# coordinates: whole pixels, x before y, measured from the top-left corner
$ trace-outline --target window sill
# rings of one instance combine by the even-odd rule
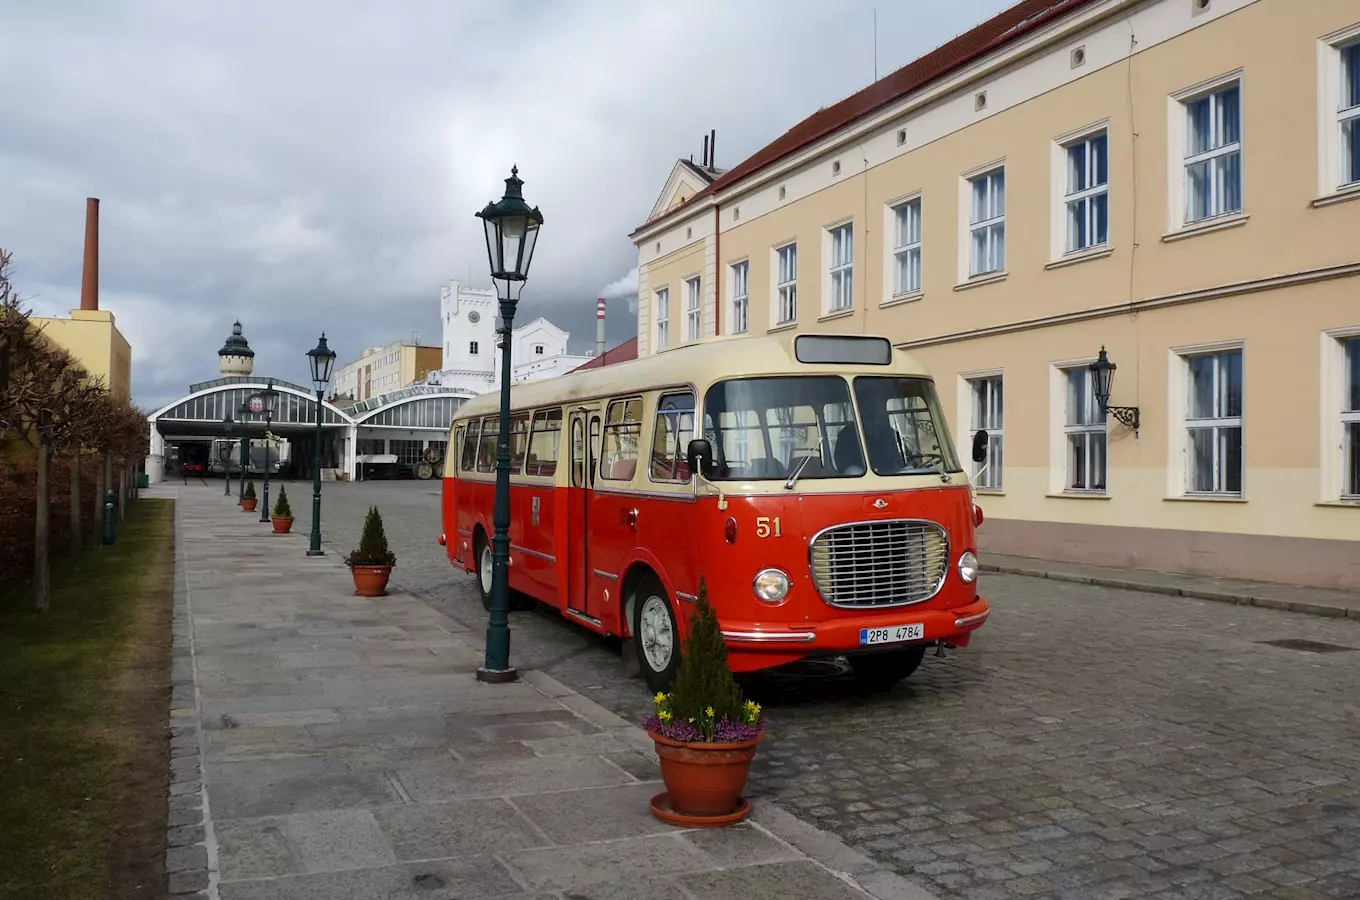
[[[1171,502],[1198,502],[1243,504],[1249,501],[1243,496],[1200,494],[1186,494],[1186,495],[1163,497],[1164,501]]]
[[[1001,272],[984,274],[972,277],[968,281],[955,285],[953,290],[957,292],[975,288],[1004,281],[1008,276],[1007,272],[1003,271]]]
[[[790,321],[792,322],[782,323],[767,329],[767,334],[772,334],[797,328],[797,321]]]
[[[826,322],[849,317],[853,315],[855,311],[853,307],[838,310],[825,314],[817,319],[818,323]]]
[[[1335,205],[1353,200],[1360,199],[1360,182],[1341,187],[1331,193],[1315,198],[1310,205],[1314,208],[1320,208]]]
[[[1250,218],[1249,214],[1236,213],[1228,215],[1216,217],[1185,226],[1162,236],[1162,242],[1167,243],[1237,227],[1246,224]]]
[[[1053,270],[1086,262],[1106,258],[1113,254],[1114,248],[1107,244],[1098,247],[1071,253],[1064,256],[1045,265],[1045,270]]]
[[[1355,499],[1346,499],[1330,501],[1323,501],[1315,503],[1314,506],[1328,508],[1339,508],[1360,509],[1360,498]]]
[[[999,489],[979,488],[974,485],[974,490],[978,495],[1002,497],[1007,495],[1004,489]]]
[[[915,291],[892,296],[893,297],[879,304],[880,308],[886,308],[905,304],[921,300],[924,296],[923,291]]]
[[[1082,492],[1072,491],[1070,492],[1055,492],[1046,494],[1046,498],[1057,499],[1098,500],[1110,500],[1112,496],[1107,493],[1087,492]]]

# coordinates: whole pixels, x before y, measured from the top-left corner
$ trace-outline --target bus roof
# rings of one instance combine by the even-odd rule
[[[519,410],[534,409],[670,386],[694,384],[701,393],[715,381],[751,375],[808,374],[814,372],[833,372],[851,375],[886,375],[929,376],[927,369],[920,362],[902,350],[892,349],[889,364],[836,364],[799,362],[795,355],[795,339],[801,336],[791,331],[778,334],[736,338],[712,338],[622,363],[570,373],[564,376],[514,385],[511,391],[511,409]],[[455,416],[455,421],[499,412],[499,393],[495,391],[465,401]],[[876,336],[819,334],[815,337],[863,339]]]

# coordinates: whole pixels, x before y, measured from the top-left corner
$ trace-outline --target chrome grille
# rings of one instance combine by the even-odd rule
[[[949,542],[946,532],[936,523],[923,520],[883,520],[834,526],[814,536],[809,548],[810,564],[815,585],[825,601],[836,606],[858,608],[908,604],[923,601],[935,595],[942,585],[949,559]]]

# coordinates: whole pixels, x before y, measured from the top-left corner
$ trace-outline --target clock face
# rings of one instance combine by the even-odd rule
[[[480,320],[480,314],[476,311],[471,311],[468,316],[469,322],[473,324],[477,324]]]

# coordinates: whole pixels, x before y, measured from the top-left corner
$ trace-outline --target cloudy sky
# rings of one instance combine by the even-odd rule
[[[257,354],[257,372],[306,383],[304,354],[323,328],[344,363],[368,346],[419,334],[439,344],[438,288],[452,277],[486,285],[486,259],[475,211],[500,195],[509,165],[518,163],[527,198],[547,219],[521,307],[521,321],[543,314],[572,332],[573,350],[594,348],[594,299],[606,285],[626,280],[636,255],[627,235],[646,216],[677,156],[700,155],[702,135],[716,128],[719,166],[730,167],[821,106],[833,103],[872,81],[874,0],[772,0],[656,2],[410,0],[382,4],[344,0],[0,0],[0,217],[0,245],[14,252],[18,284],[35,311],[50,315],[78,307],[85,196],[101,197],[101,298],[133,345],[134,400],[151,409],[182,395],[188,383],[216,375],[216,351],[238,316]],[[878,6],[878,70],[883,75],[1009,5],[1007,0],[900,0]],[[634,334],[635,319],[623,300],[610,304],[610,345]]]

